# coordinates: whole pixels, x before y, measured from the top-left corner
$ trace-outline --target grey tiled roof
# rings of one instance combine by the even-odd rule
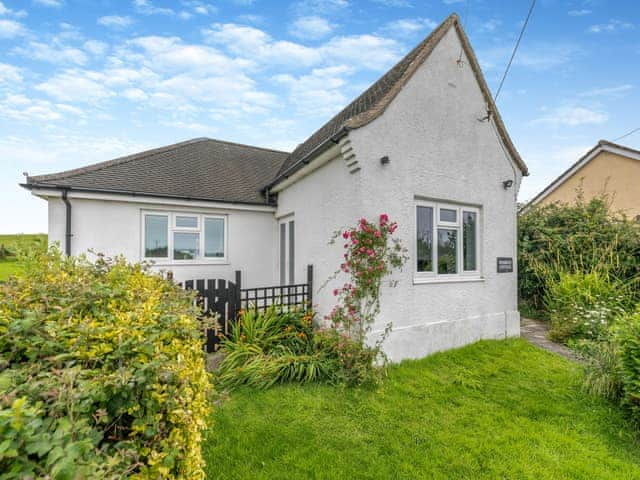
[[[289,153],[205,138],[199,138],[76,169],[53,174],[28,177],[26,187],[69,187],[73,189],[135,194],[229,202],[264,204],[265,200],[262,190],[275,176]]]

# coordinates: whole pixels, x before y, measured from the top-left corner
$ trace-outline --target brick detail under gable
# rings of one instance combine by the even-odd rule
[[[342,159],[343,159],[350,173],[355,173],[360,170],[359,163],[354,149],[348,136],[340,140],[339,144],[340,146]]]

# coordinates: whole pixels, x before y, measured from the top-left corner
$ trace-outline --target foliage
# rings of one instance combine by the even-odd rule
[[[284,311],[276,305],[262,313],[254,309],[244,312],[233,326],[229,338],[222,341],[222,351],[225,356],[220,365],[217,379],[221,385],[230,388],[246,385],[258,388],[264,388],[287,382],[307,383],[321,381],[351,385],[360,385],[377,381],[383,371],[376,366],[382,356],[380,339],[373,347],[366,345],[365,337],[380,308],[379,298],[382,279],[405,262],[405,251],[398,240],[390,238],[398,226],[395,222],[390,222],[387,214],[381,214],[377,226],[362,217],[357,227],[335,233],[332,243],[341,235],[345,241],[344,262],[330,280],[343,272],[350,275],[352,280],[333,292],[340,302],[325,319],[330,323],[329,328],[314,326],[312,311]]]
[[[191,296],[140,265],[128,265],[122,258],[111,260],[100,257],[94,264],[85,259],[66,258],[55,250],[28,259],[24,274],[11,278],[0,290],[0,479],[45,478],[190,478],[204,478],[200,448],[201,433],[208,410],[209,381],[204,366],[202,339]]]
[[[349,275],[349,281],[345,282],[341,288],[335,289],[333,293],[338,299],[338,303],[326,318],[334,328],[342,329],[362,344],[380,309],[380,288],[382,279],[391,273],[393,269],[402,267],[407,258],[405,250],[398,239],[391,237],[397,228],[397,222],[390,222],[387,214],[381,214],[376,225],[365,218],[360,219],[357,227],[343,230],[335,233],[332,242],[341,236],[344,241],[344,260],[335,276],[343,272]]]
[[[597,339],[606,334],[608,326],[618,317],[624,314],[629,307],[630,298],[626,293],[628,289],[618,281],[599,271],[594,271],[589,273],[571,273],[559,272],[557,279],[552,277],[548,281],[545,297],[545,304],[549,313],[551,322],[549,334],[552,340],[566,343],[570,339]]]
[[[601,337],[596,340],[589,340],[581,339],[570,343],[571,346],[582,361],[585,369],[584,384],[586,390],[593,394],[604,397],[610,400],[616,401],[621,398],[623,385],[621,372],[619,362],[619,349],[617,344],[612,338],[610,333],[605,338]]]
[[[275,304],[263,312],[253,309],[243,312],[236,322],[232,324],[230,335],[221,342],[224,358],[220,364],[217,379],[220,385],[231,389],[245,384],[255,388],[266,388],[278,383],[295,382],[301,384],[322,381],[337,382],[349,384],[361,384],[370,381],[375,375],[372,351],[353,341],[346,335],[331,329],[319,329],[313,326],[313,313],[304,311],[281,311]]]
[[[582,390],[580,365],[542,350],[519,339],[502,341],[487,341],[388,367],[386,381],[371,389],[346,389],[323,384],[283,385],[265,391],[243,388],[235,391],[229,400],[216,407],[214,428],[202,444],[209,478],[248,479],[252,480],[317,478],[329,479],[623,479],[640,478],[640,450],[638,442],[619,408]]]
[[[561,272],[576,273],[588,273],[597,271],[624,283],[631,283],[632,293],[637,297],[640,268],[640,225],[611,210],[608,199],[604,196],[586,202],[579,191],[576,204],[570,205],[557,203],[545,206],[530,206],[519,218],[518,242],[519,254],[518,266],[519,274],[519,294],[522,302],[526,303],[529,310],[543,311],[547,283],[551,280],[557,280]]]
[[[622,402],[624,406],[628,408],[635,422],[640,426],[640,304],[635,313],[629,315],[616,327],[615,338],[619,354],[619,366],[621,374],[623,390],[622,397]]]
[[[43,253],[47,247],[47,236],[43,234],[20,234],[8,235],[4,234],[0,236],[0,282],[6,280],[10,276],[19,273],[22,269],[23,257],[32,254]]]

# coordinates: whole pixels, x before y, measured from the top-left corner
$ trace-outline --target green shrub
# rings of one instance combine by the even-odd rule
[[[599,271],[624,283],[633,282],[631,293],[637,297],[638,287],[637,281],[640,274],[640,225],[611,210],[608,199],[601,197],[585,202],[579,193],[576,205],[556,204],[539,207],[531,207],[519,216],[518,241],[518,285],[521,302],[529,312],[539,312],[544,315],[544,301],[547,283],[551,279],[558,279],[560,272],[585,272]]]
[[[28,261],[24,273],[0,286],[0,479],[45,478],[100,478],[193,479],[204,478],[200,441],[208,410],[209,380],[204,367],[202,339],[191,296],[139,265],[128,265],[123,259],[109,260],[101,258],[93,264],[84,259],[64,258],[54,250]]]
[[[559,272],[557,280],[552,278],[548,282],[547,289],[545,293],[545,303],[550,316],[551,324],[549,334],[551,339],[561,342],[566,342],[571,339],[597,339],[606,334],[607,328],[616,318],[624,314],[629,306],[630,298],[626,293],[627,289],[618,282],[597,271],[587,273],[571,273]]]
[[[266,388],[278,383],[294,382],[307,383],[321,381],[350,384],[363,384],[374,380],[379,371],[374,365],[378,354],[378,348],[367,347],[334,329],[319,329],[313,326],[313,314],[305,311],[280,312],[274,305],[263,312],[252,309],[244,312],[232,326],[229,337],[223,340],[221,350],[224,355],[217,374],[217,380],[220,385],[229,388],[246,385],[258,388]]]
[[[615,339],[619,354],[619,366],[621,374],[623,388],[622,401],[623,405],[627,407],[631,413],[634,419],[640,426],[640,305],[634,313],[629,315],[617,324],[615,331]]]

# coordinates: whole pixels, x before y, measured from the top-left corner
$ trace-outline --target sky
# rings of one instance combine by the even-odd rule
[[[237,0],[215,1],[185,0],[0,0],[0,233],[47,232],[47,203],[19,187],[24,171],[32,175],[65,170],[196,137],[209,137],[290,151],[385,72],[454,10],[460,15],[491,90],[495,92],[529,8],[530,0],[295,0],[291,1]],[[640,126],[640,1],[538,0],[516,57],[497,102],[508,131],[532,174],[523,181],[519,200],[529,199],[601,139],[615,139]],[[639,132],[618,141],[640,150]]]

